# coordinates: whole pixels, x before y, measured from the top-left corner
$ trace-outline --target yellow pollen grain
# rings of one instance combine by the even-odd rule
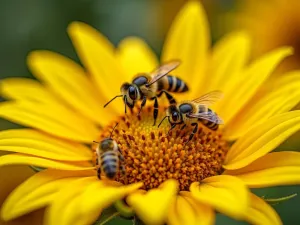
[[[137,110],[122,116],[108,126],[104,128],[100,135],[99,140],[109,136],[113,126],[118,122],[118,125],[112,135],[112,137],[118,144],[125,159],[126,178],[120,174],[117,176],[116,180],[122,182],[135,183],[140,181],[144,183],[144,189],[148,190],[157,187],[166,180],[172,178],[178,180],[180,186],[180,190],[188,190],[192,182],[200,181],[205,178],[222,173],[222,164],[229,147],[227,143],[222,137],[221,131],[212,131],[200,124],[199,129],[192,140],[187,144],[185,144],[189,136],[192,131],[192,127],[187,126],[184,130],[180,130],[180,127],[175,129],[170,132],[169,136],[167,135],[170,125],[166,120],[159,128],[153,125],[153,116],[152,107],[146,107],[138,118],[137,116]],[[157,125],[164,115],[164,109],[160,109]]]

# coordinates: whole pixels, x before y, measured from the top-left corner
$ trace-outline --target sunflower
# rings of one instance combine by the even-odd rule
[[[296,0],[287,1],[283,0],[275,0],[259,1],[247,0],[238,3],[237,11],[230,16],[232,21],[230,24],[236,28],[246,28],[253,36],[254,45],[253,52],[255,57],[281,46],[286,45],[292,46],[294,49],[294,55],[285,59],[283,63],[278,68],[275,72],[279,74],[292,69],[299,69],[300,49],[300,45],[299,41],[300,37],[300,19],[299,12],[300,2]]]
[[[68,32],[85,69],[66,57],[49,51],[34,51],[28,55],[28,66],[40,82],[31,79],[15,78],[6,79],[1,82],[1,93],[9,100],[0,104],[0,116],[28,128],[6,130],[0,133],[0,149],[16,153],[0,156],[0,165],[24,164],[47,168],[35,174],[19,186],[11,193],[2,206],[1,217],[7,221],[46,206],[44,224],[92,224],[113,205],[118,210],[111,216],[118,215],[129,217],[134,216],[146,224],[214,224],[215,210],[238,220],[244,220],[254,224],[281,224],[281,220],[273,208],[261,198],[251,193],[249,188],[257,188],[296,184],[300,184],[300,153],[290,151],[269,153],[300,128],[300,111],[289,111],[297,104],[300,97],[300,72],[296,71],[271,80],[267,78],[284,58],[292,54],[291,48],[283,47],[276,49],[249,63],[250,37],[244,32],[230,33],[211,49],[208,25],[204,10],[198,1],[189,1],[178,14],[171,27],[163,48],[161,63],[176,59],[183,63],[173,72],[189,84],[189,94],[175,96],[179,100],[193,99],[213,90],[221,90],[225,97],[212,107],[226,123],[217,131],[211,131],[202,125],[191,141],[184,143],[192,128],[175,129],[168,135],[169,126],[164,122],[160,128],[153,126],[152,105],[146,107],[139,118],[134,108],[133,113],[124,114],[124,103],[116,100],[104,109],[104,104],[118,93],[122,82],[131,80],[136,73],[151,71],[160,64],[146,42],[136,37],[125,38],[116,49],[106,38],[91,27],[81,22],[73,22],[68,28]],[[116,140],[124,156],[127,182],[121,174],[113,181],[102,177],[100,181],[96,175],[93,141],[99,141],[110,135]],[[159,119],[163,118],[165,105],[161,99],[159,109]],[[110,133],[117,122],[117,127]]]

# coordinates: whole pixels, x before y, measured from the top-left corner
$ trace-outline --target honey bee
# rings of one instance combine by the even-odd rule
[[[188,124],[194,127],[188,139],[187,143],[192,139],[194,135],[198,130],[198,122],[200,122],[208,128],[215,131],[219,128],[219,124],[223,124],[223,120],[212,110],[207,107],[223,97],[223,94],[219,91],[212,91],[198,98],[191,101],[187,101],[177,104],[173,104],[168,107],[166,112],[166,116],[162,120],[158,126],[158,128],[167,117],[171,126],[171,127],[168,133],[178,125],[184,124],[182,125],[181,130],[185,128]]]
[[[99,144],[96,149],[96,153],[97,157],[96,160],[97,176],[100,180],[101,178],[101,172],[103,172],[107,178],[111,180],[115,178],[119,171],[121,172],[124,177],[126,175],[125,172],[124,158],[116,141],[112,139],[110,134],[110,137],[104,139],[99,142],[94,141],[94,143],[98,143]],[[111,133],[112,134],[115,128],[118,124],[116,124]]]
[[[118,97],[122,97],[125,104],[125,114],[126,112],[126,106],[132,109],[137,101],[142,100],[141,105],[138,114],[139,116],[143,107],[145,106],[147,99],[154,100],[154,109],[153,113],[154,121],[153,127],[155,125],[158,114],[158,102],[157,98],[161,96],[164,92],[170,104],[176,104],[175,100],[169,92],[180,93],[188,91],[188,87],[185,82],[178,78],[174,76],[168,75],[168,73],[175,69],[179,65],[179,61],[173,61],[162,65],[154,71],[150,73],[139,74],[133,79],[132,83],[124,83],[121,87],[121,95],[118,95],[113,98],[107,103],[103,106],[105,107],[111,102]]]

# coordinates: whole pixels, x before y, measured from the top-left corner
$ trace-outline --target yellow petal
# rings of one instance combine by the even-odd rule
[[[168,223],[170,225],[176,225],[187,224],[192,225],[196,224],[196,213],[193,208],[192,206],[185,198],[181,196],[177,196],[172,203],[169,210],[168,215],[168,219],[167,217]]]
[[[0,182],[1,186],[0,197],[0,206],[2,205],[4,201],[15,188],[31,176],[34,175],[34,171],[30,168],[28,166],[13,165],[13,166],[0,167]],[[0,221],[2,221],[1,217]]]
[[[209,27],[205,12],[200,2],[198,1],[188,1],[176,17],[168,33],[166,41],[163,48],[162,57],[162,62],[178,59],[181,61],[181,65],[175,70],[174,74],[177,75],[187,82],[190,86],[191,91],[193,95],[201,90],[200,86],[202,80],[207,75],[203,73],[206,62],[207,54],[210,43]]]
[[[118,200],[122,199],[129,195],[138,189],[142,187],[143,183],[136,183],[124,186],[117,187],[103,186],[102,188],[98,181],[84,191],[82,195],[82,202],[81,215],[88,215],[83,217],[84,224],[90,224],[96,220],[91,220],[92,218],[96,219],[100,212],[104,209],[108,207]]]
[[[251,224],[256,225],[282,225],[282,222],[280,218],[274,209],[262,199],[251,193],[250,196],[250,203],[251,203],[247,213],[245,215],[245,220]]]
[[[228,123],[238,112],[251,98],[276,67],[283,59],[292,54],[292,49],[288,47],[282,47],[266,54],[252,63],[245,71],[241,71],[241,75],[240,81],[236,83],[236,85],[232,87],[230,92],[228,92],[224,98],[220,103],[216,105],[216,109],[220,114],[224,121]]]
[[[199,225],[211,225],[215,224],[215,213],[212,207],[201,203],[192,197],[190,192],[187,192],[190,194],[184,196],[188,202],[192,205],[193,208],[196,212],[196,224]]]
[[[195,225],[210,225],[214,224],[214,212],[212,208],[197,201],[192,197],[190,192],[181,192],[179,196],[175,197],[173,202],[170,208],[168,213],[168,217],[167,221],[169,225],[180,225],[184,224]]]
[[[224,173],[231,175],[238,177],[240,179],[251,188],[260,188],[273,186],[286,185],[291,185],[300,184],[300,153],[298,152],[284,151],[286,152],[276,152],[270,153],[258,159],[247,166],[243,168],[235,170],[229,170]]]
[[[119,45],[116,54],[116,56],[120,63],[122,67],[125,74],[124,81],[131,81],[134,76],[139,73],[147,73],[153,71],[159,64],[157,59],[154,53],[150,47],[141,39],[137,37],[129,37],[122,40]]]
[[[71,142],[67,142],[53,137],[35,130],[27,129],[9,129],[11,130],[0,131],[0,150],[6,151],[10,151],[32,155],[33,155],[56,160],[75,161],[83,161],[92,159],[92,152],[89,148],[84,145],[77,143]]]
[[[244,67],[249,55],[250,45],[250,36],[245,32],[241,31],[239,32],[233,32],[229,34],[220,40],[214,47],[211,61],[209,63],[208,73],[211,76],[206,76],[205,80],[203,81],[204,85],[201,90],[204,93],[215,90],[221,90],[226,97],[227,92],[240,80],[239,76],[242,68]]]
[[[70,218],[70,216],[75,217],[79,217],[79,210],[81,205],[78,200],[81,196],[84,189],[88,187],[89,183],[93,182],[97,178],[93,177],[86,177],[75,180],[71,181],[67,184],[62,187],[55,195],[55,199],[51,203],[51,205],[47,208],[45,218],[44,220],[46,225],[58,224],[62,225],[69,224],[73,224],[75,223],[65,223],[66,218]],[[73,212],[70,212],[70,209],[74,207],[74,203],[78,203],[73,210]]]
[[[261,157],[274,149],[291,135],[300,129],[300,110],[284,113],[273,117],[264,122],[258,124],[250,130],[233,145],[227,154],[225,160],[223,167],[229,170],[233,170],[241,168],[249,164],[255,160]]]
[[[7,221],[28,213],[37,209],[45,206],[49,204],[54,198],[57,191],[65,185],[67,185],[70,181],[78,179],[78,177],[87,176],[94,176],[94,173],[91,173],[91,171],[68,171],[52,170],[48,169],[41,172],[37,173],[23,183],[19,186],[11,193],[2,206],[1,213],[2,219]]]
[[[5,102],[0,105],[0,117],[4,118],[23,125],[31,127],[36,128],[52,135],[76,141],[82,142],[86,142],[90,143],[97,138],[99,132],[96,126],[92,122],[88,120],[83,118],[75,112],[70,111],[63,107],[57,106],[53,107],[52,105],[37,105],[31,102],[25,102]]]
[[[123,198],[127,195],[141,187],[143,185],[140,183],[132,184],[127,186],[115,187],[111,186],[107,186],[104,182],[100,181],[95,177],[94,179],[76,181],[70,184],[59,192],[57,196],[56,200],[51,206],[48,211],[46,222],[48,225],[61,224],[61,225],[76,224],[86,225],[91,224],[99,217],[103,209],[107,208],[116,201]],[[62,210],[64,213],[62,214]]]
[[[296,106],[299,101],[300,97],[300,71],[294,71],[287,74],[285,74],[274,82],[270,82],[265,86],[255,95],[229,124],[226,124],[226,139],[231,140],[236,139],[244,134],[254,125],[259,122],[265,121],[272,116],[278,114],[289,111]]]
[[[159,188],[149,190],[145,193],[140,192],[134,193],[127,197],[127,203],[133,208],[140,219],[145,223],[151,225],[157,225],[162,224],[166,221],[167,215],[173,199],[177,195],[178,187],[178,183],[174,180],[168,180],[162,184]]]
[[[243,218],[245,212],[246,212],[249,202],[248,190],[244,183],[239,179],[235,177],[226,175],[220,175],[207,178],[201,181],[201,183],[195,182],[190,186],[191,195],[197,200],[204,203],[212,206],[218,211],[235,219],[239,219]]]
[[[93,80],[102,94],[100,102],[102,104],[109,100],[116,95],[120,94],[120,90],[121,84],[125,81],[123,71],[122,71],[114,54],[114,49],[111,43],[102,35],[98,31],[91,27],[86,24],[79,22],[72,22],[68,28],[68,32],[70,36],[78,54],[82,62],[87,69]],[[117,112],[122,113],[124,108],[122,100],[118,101],[116,100],[109,106]]]
[[[15,154],[11,154],[5,155],[0,157],[0,166],[9,165],[21,164],[24,165],[31,165],[38,166],[44,168],[49,168],[65,170],[91,170],[94,168],[91,164],[86,161],[87,162],[79,162],[75,163],[75,162],[71,163],[71,162],[60,161],[56,161],[48,159],[37,157],[25,155],[17,153]]]
[[[25,78],[8,78],[0,81],[0,91],[2,96],[8,99],[26,100],[38,103],[58,104],[58,100],[49,89],[48,89],[36,80]]]
[[[114,112],[108,110],[103,108],[104,101],[96,88],[90,81],[82,68],[70,59],[54,52],[46,51],[35,51],[30,53],[27,60],[29,67],[34,75],[43,82],[67,104],[73,107],[77,111],[88,117],[90,119],[104,126],[114,116]]]

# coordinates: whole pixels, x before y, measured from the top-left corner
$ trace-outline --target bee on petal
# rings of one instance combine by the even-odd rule
[[[126,106],[132,109],[135,105],[137,101],[141,101],[141,105],[138,114],[139,115],[142,109],[145,105],[148,100],[154,100],[154,109],[153,113],[154,121],[154,125],[156,124],[156,120],[158,115],[158,98],[165,94],[170,104],[176,104],[175,100],[169,92],[174,93],[180,93],[188,91],[189,89],[185,82],[178,78],[174,76],[168,74],[177,67],[178,67],[179,63],[178,61],[173,61],[162,65],[154,71],[149,74],[139,74],[133,79],[132,83],[124,83],[121,87],[121,95],[116,96],[103,106],[105,107],[111,102],[118,97],[122,97],[125,105],[125,114],[126,112]]]
[[[187,143],[192,139],[194,135],[198,130],[198,124],[199,122],[208,128],[215,131],[219,128],[219,124],[223,124],[223,120],[212,110],[208,107],[212,104],[223,97],[223,94],[219,91],[212,91],[198,98],[191,101],[187,101],[176,104],[172,104],[167,108],[166,115],[162,120],[158,126],[158,128],[167,117],[171,127],[168,133],[178,125],[182,125],[181,130],[185,128],[188,124],[194,127],[188,139]]]

